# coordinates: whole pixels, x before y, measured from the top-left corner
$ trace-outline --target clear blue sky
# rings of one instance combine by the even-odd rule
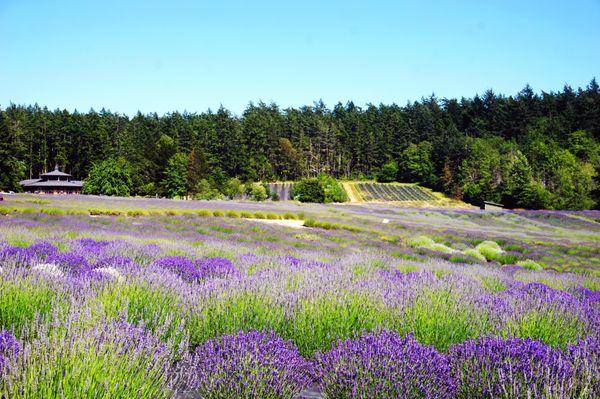
[[[282,107],[309,105],[320,98],[329,106],[350,100],[360,105],[368,103],[404,103],[435,93],[439,98],[469,96],[489,90],[513,95],[529,82],[536,92],[562,89],[564,83],[583,87],[595,76],[600,79],[600,1],[514,1],[510,0],[446,1],[230,1],[0,0],[0,107],[12,102],[83,111],[104,108],[123,113],[184,111],[199,112],[222,105],[239,114],[250,101],[275,101]]]

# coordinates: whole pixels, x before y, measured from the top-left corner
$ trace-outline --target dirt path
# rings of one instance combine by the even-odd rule
[[[348,196],[349,202],[356,203],[356,202],[360,202],[358,198],[356,197],[352,184],[347,182],[342,182],[342,185]]]
[[[247,218],[246,220],[268,224],[277,225],[288,227],[301,229],[304,228],[304,221],[302,220],[292,220],[270,219],[265,219]]]

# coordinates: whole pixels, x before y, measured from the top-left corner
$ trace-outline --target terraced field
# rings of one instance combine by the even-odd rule
[[[416,185],[410,184],[382,183],[367,182],[345,183],[346,190],[352,192],[355,202],[397,202],[436,201],[440,200],[433,193],[426,189]]]

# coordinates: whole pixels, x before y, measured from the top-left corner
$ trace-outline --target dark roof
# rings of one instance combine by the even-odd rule
[[[30,184],[38,182],[42,180],[42,179],[37,178],[39,179],[29,179],[20,181],[19,184],[23,186],[30,185]]]
[[[48,181],[43,181],[39,179],[34,179],[33,181],[29,180],[21,181],[20,184],[25,187],[63,187],[80,188],[84,185],[82,181],[60,181],[56,180]]]
[[[56,165],[54,171],[46,173],[39,175],[42,177],[50,177],[54,176],[65,177],[69,177],[72,175],[59,171],[58,166],[59,165]]]

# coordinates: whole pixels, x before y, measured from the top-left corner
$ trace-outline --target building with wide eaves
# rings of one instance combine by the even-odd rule
[[[20,184],[26,192],[49,194],[80,194],[82,190],[83,182],[76,180],[72,180],[70,174],[60,171],[56,165],[54,171],[42,174],[38,179],[30,179],[21,181]]]

